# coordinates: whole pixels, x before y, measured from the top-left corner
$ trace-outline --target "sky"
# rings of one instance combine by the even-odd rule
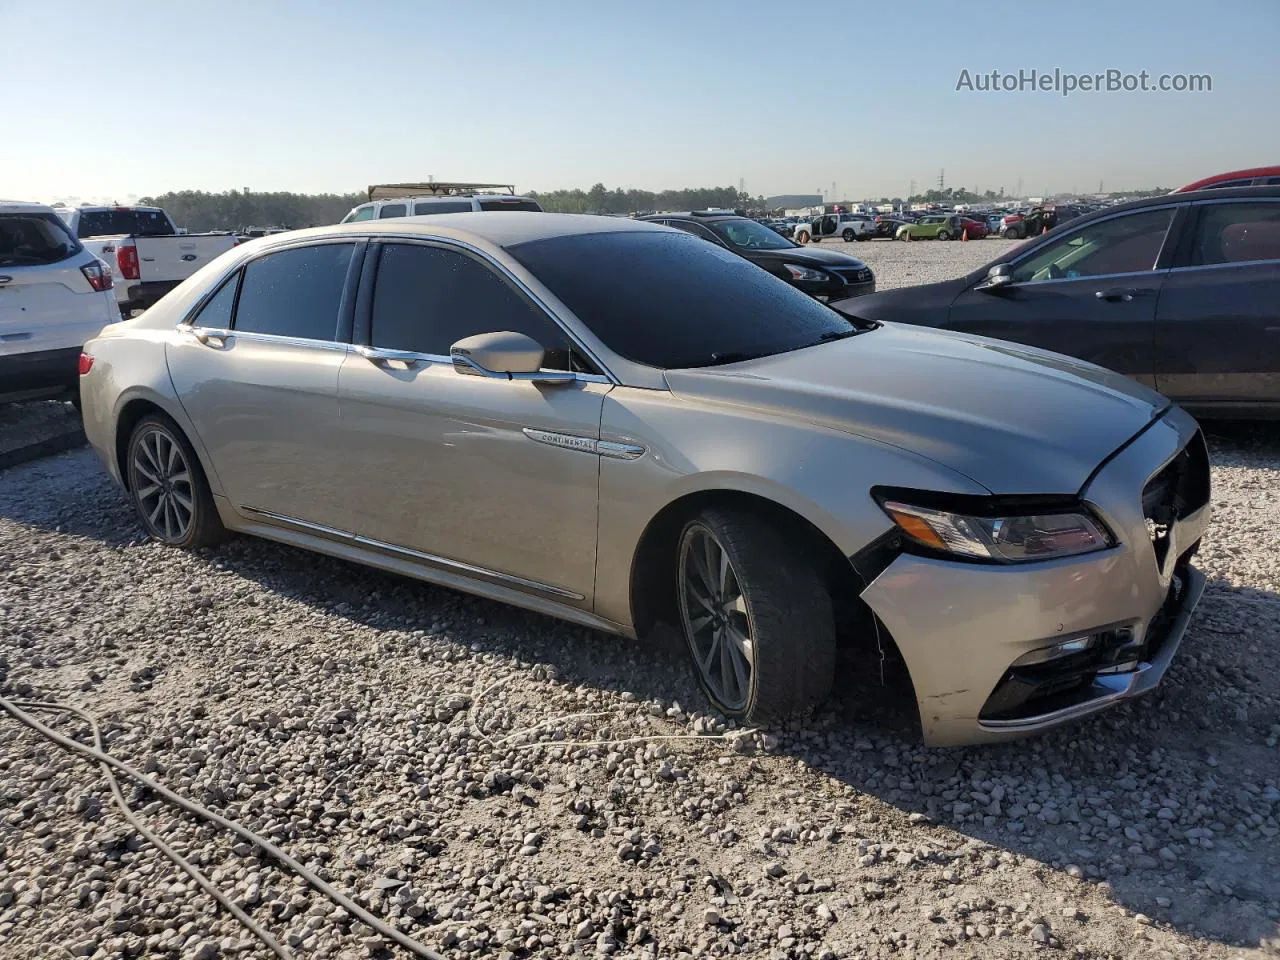
[[[0,0],[5,82],[0,122],[0,196],[48,202],[64,199],[120,200],[185,188],[354,193],[371,183],[435,179],[512,182],[522,191],[605,185],[653,189],[742,184],[751,195],[831,191],[851,200],[904,194],[936,184],[941,170],[947,185],[1029,194],[1174,186],[1220,171],[1280,161],[1280,0],[1074,0],[1070,3],[816,0],[791,5],[780,0],[372,0],[132,1],[121,6],[66,0]],[[1211,75],[1212,92],[986,92],[956,89],[961,76],[1036,70]]]

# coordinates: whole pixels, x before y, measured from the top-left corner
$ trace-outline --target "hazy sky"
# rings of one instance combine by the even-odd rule
[[[751,194],[830,190],[854,197],[903,194],[913,179],[921,189],[945,167],[947,184],[1032,193],[1179,184],[1221,170],[1280,161],[1280,0],[1113,0],[871,3],[764,0],[468,0],[226,0],[195,2],[132,0],[122,6],[64,0],[0,0],[5,92],[0,118],[0,196],[47,201],[68,197],[119,198],[183,188],[352,192],[370,183],[428,178],[511,181],[524,190],[604,184],[651,188],[735,184],[742,178]],[[1058,69],[1075,72],[1211,73],[1209,93],[956,92],[959,74]]]

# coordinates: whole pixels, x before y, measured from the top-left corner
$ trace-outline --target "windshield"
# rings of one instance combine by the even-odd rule
[[[734,247],[751,250],[768,249],[792,249],[798,246],[772,229],[755,221],[743,218],[711,221],[706,224],[718,235]]]
[[[173,235],[173,228],[166,214],[157,210],[129,209],[82,211],[77,228],[78,236],[82,238],[126,234],[143,237],[166,236]]]
[[[69,234],[61,220],[54,214],[34,212],[20,214],[0,213],[0,266],[41,265],[56,263],[78,252],[80,246]]]
[[[514,245],[508,251],[550,289],[613,351],[636,362],[664,369],[712,366],[786,352],[851,335],[860,329],[846,318],[737,255],[689,235],[665,231],[621,232],[563,236]]]

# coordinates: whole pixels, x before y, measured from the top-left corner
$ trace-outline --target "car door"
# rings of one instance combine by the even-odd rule
[[[398,241],[377,244],[376,279],[362,292],[355,351],[343,363],[340,380],[341,460],[347,472],[348,525],[364,545],[443,569],[589,609],[594,589],[599,460],[596,450],[603,399],[611,386],[548,313],[499,266],[469,251],[445,244]],[[471,335],[501,331],[526,333],[547,348],[546,368],[580,372],[574,381],[551,384],[468,375],[455,370],[449,355],[452,344]]]
[[[1155,387],[1154,333],[1156,305],[1172,251],[1164,252],[1178,207],[1173,205],[1133,211],[1090,222],[1067,234],[1036,243],[1011,262],[1013,283],[990,288],[981,279],[960,294],[952,304],[945,328],[1031,345],[1088,360]]]
[[[346,353],[350,313],[363,243],[337,241],[295,246],[262,254],[228,277],[204,303],[166,349],[173,385],[212,461],[224,489],[236,509],[252,519],[274,523],[300,522],[330,527],[350,496],[334,445],[338,417],[337,394],[339,368]]]
[[[1280,197],[1207,201],[1192,206],[1183,246],[1159,296],[1156,320],[1156,388],[1195,409],[1256,404],[1280,405]]]

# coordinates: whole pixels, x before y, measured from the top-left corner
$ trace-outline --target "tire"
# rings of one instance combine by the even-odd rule
[[[145,416],[134,426],[127,445],[124,467],[128,480],[130,498],[144,528],[152,538],[167,545],[188,549],[215,544],[225,537],[225,530],[218,515],[208,483],[196,453],[182,431],[172,419],[159,413]]]
[[[842,234],[842,237],[845,242],[851,242],[855,240],[855,235],[854,231],[850,229],[845,229]]]
[[[951,239],[949,232],[945,230],[941,230],[937,235],[936,239],[940,241],[947,241]]]
[[[802,230],[795,234],[795,242],[803,245],[808,243],[810,239],[810,232]]]
[[[680,622],[696,678],[713,705],[726,716],[757,722],[777,722],[805,713],[827,697],[833,681],[836,647],[833,601],[822,578],[798,546],[751,512],[712,506],[699,512],[684,528],[677,544],[676,585]],[[727,572],[718,578],[719,589],[700,572],[714,565],[724,571],[720,558],[727,558]],[[699,589],[712,599],[710,604],[696,599]],[[706,563],[708,541],[718,550]],[[735,635],[745,642],[736,645],[731,639]]]

